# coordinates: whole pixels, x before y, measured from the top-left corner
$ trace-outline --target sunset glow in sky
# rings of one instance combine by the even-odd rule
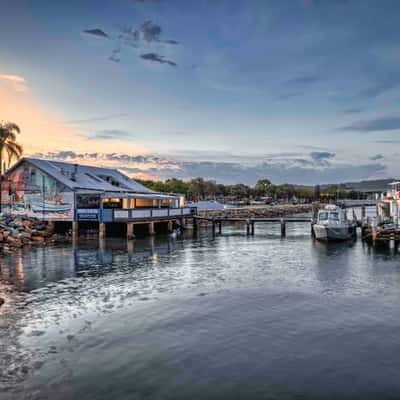
[[[252,1],[226,0],[181,1],[168,0],[48,1],[0,0],[2,20],[0,34],[0,120],[16,122],[22,129],[20,139],[27,155],[99,165],[115,166],[132,175],[139,176],[190,178],[200,176],[227,183],[252,183],[261,178],[268,178],[277,183],[286,182],[312,184],[400,176],[398,162],[400,147],[400,23],[400,3],[396,0],[256,0]]]

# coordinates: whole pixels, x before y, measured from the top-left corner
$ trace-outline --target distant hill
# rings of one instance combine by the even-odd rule
[[[389,190],[388,189],[391,182],[400,180],[395,178],[386,178],[388,179],[366,180],[355,182],[347,182],[336,184],[320,184],[321,189],[334,186],[339,187],[346,190],[351,190],[363,192],[377,192]],[[305,187],[311,189],[315,186],[301,185],[295,185],[295,187]]]
[[[389,179],[367,180],[366,180],[358,182],[347,182],[339,185],[349,190],[362,191],[362,192],[379,191],[384,191],[388,190],[389,186],[390,183],[396,180],[397,179],[391,178],[387,178]]]

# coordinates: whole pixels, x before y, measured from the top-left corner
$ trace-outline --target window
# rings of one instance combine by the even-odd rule
[[[319,220],[323,221],[324,220],[328,220],[328,213],[326,212],[320,212],[319,215]]]
[[[333,220],[338,221],[339,219],[339,213],[337,212],[331,212],[330,215],[330,219]]]

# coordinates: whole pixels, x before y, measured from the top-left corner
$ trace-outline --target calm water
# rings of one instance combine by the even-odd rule
[[[3,278],[12,281],[26,293],[9,326],[3,327],[0,378],[0,399],[253,399],[399,399],[400,393],[400,254],[392,249],[372,249],[360,242],[325,245],[311,241],[308,226],[300,224],[289,226],[286,239],[279,238],[279,227],[256,225],[255,237],[246,237],[241,227],[225,229],[223,235],[214,238],[205,232],[196,237],[142,239],[127,247],[125,240],[112,240],[100,244],[95,241],[18,253],[3,261],[1,266]]]

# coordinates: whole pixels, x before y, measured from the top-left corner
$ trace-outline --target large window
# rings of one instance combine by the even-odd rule
[[[99,195],[87,194],[78,194],[76,198],[77,204],[77,208],[84,209],[96,209],[100,208],[100,197]]]

